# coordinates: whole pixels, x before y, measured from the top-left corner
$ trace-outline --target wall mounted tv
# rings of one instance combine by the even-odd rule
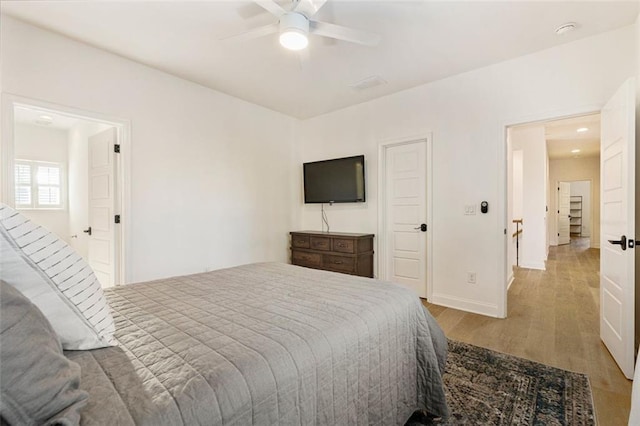
[[[332,203],[365,202],[365,182],[364,155],[357,156],[305,163],[303,164],[304,184],[304,195],[305,203]]]

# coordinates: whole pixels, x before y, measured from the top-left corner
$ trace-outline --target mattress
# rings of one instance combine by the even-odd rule
[[[446,340],[443,333],[415,295],[398,285],[370,279],[276,263],[262,263],[117,287],[104,291],[115,317],[118,346],[88,351],[70,351],[65,354],[82,367],[81,387],[90,393],[89,403],[83,410],[81,423],[87,425],[274,425],[342,425],[357,424],[402,425],[419,408],[439,417],[448,415],[442,379],[446,357]]]

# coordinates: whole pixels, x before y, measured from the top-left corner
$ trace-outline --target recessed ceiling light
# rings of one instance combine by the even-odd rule
[[[579,133],[585,132],[589,130],[589,128],[585,127],[580,127],[582,128],[578,128],[576,131]]]
[[[577,28],[577,24],[574,22],[569,22],[564,24],[563,24],[556,28],[555,33],[558,35],[562,35],[571,31],[572,31]]]
[[[571,153],[578,153],[582,150],[578,149],[575,149],[571,150]]]

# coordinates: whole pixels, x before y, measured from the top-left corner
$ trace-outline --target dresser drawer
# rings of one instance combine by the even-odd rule
[[[322,254],[304,252],[302,251],[292,251],[292,263],[295,265],[303,266],[320,267],[322,264]]]
[[[331,238],[327,237],[310,236],[310,247],[311,249],[320,250],[330,251],[331,249]]]
[[[355,258],[353,257],[332,255],[325,254],[323,257],[323,267],[330,270],[341,272],[354,273],[355,271]]]
[[[310,244],[309,239],[309,235],[304,235],[292,234],[291,241],[292,246],[298,248],[309,248]]]
[[[334,238],[333,241],[333,251],[337,252],[350,253],[354,253],[354,240],[350,239],[344,239]]]

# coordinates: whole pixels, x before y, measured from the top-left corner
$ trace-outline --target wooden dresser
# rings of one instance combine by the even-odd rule
[[[292,264],[311,268],[320,269],[367,277],[373,278],[373,234],[343,233],[330,233],[315,231],[298,231],[291,233],[291,258]]]

